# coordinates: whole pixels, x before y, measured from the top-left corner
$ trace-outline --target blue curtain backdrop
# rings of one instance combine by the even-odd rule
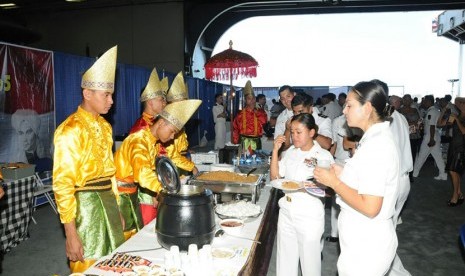
[[[117,65],[115,90],[113,107],[105,117],[112,124],[114,136],[122,136],[126,135],[136,119],[140,117],[141,111],[141,105],[139,101],[140,95],[147,82],[152,69],[118,63]],[[54,52],[56,115],[56,125],[61,124],[71,113],[75,112],[82,99],[81,86],[80,88],[82,74],[95,62],[95,58],[82,57],[58,52]],[[202,137],[205,129],[207,132],[207,139],[210,140],[214,139],[214,127],[211,109],[214,103],[214,95],[223,89],[221,84],[214,83],[209,81],[186,77],[185,80],[188,84],[189,90],[189,97],[192,99],[201,99],[203,102],[198,111],[186,125],[186,132],[188,136],[190,147],[197,145]],[[157,71],[161,79],[164,76],[168,77],[170,86],[177,73]]]

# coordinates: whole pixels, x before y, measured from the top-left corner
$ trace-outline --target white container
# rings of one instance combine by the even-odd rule
[[[228,234],[235,236],[240,236],[243,228],[244,226],[244,221],[240,219],[222,219],[219,224],[222,230],[223,230]]]

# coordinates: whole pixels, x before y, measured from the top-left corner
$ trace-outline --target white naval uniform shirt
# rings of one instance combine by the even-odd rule
[[[293,111],[286,108],[286,109],[283,110],[278,117],[276,122],[274,135],[274,139],[276,139],[276,137],[280,135],[284,135],[284,134],[286,127],[286,123],[289,119],[293,117]]]
[[[332,139],[332,124],[331,119],[326,117],[321,117],[323,116],[316,114],[318,113],[313,112],[312,115],[314,117],[316,125],[318,126],[318,134],[325,136]]]
[[[430,138],[430,126],[436,126],[437,122],[440,115],[440,111],[433,105],[433,106],[429,107],[427,111],[423,123],[424,121],[424,139],[427,139],[428,142]],[[440,142],[440,134],[437,127],[435,129],[435,131],[434,138],[437,144]]]
[[[398,191],[397,186],[400,170],[398,151],[389,128],[389,122],[375,123],[364,134],[359,143],[359,147],[353,157],[347,161],[341,176],[341,180],[350,187],[358,191],[358,193],[383,197],[383,205],[380,212],[376,217],[371,219],[362,214],[345,203],[339,196],[337,201],[341,208],[361,218],[368,220],[386,220],[391,218],[393,214]]]
[[[342,114],[342,107],[337,103],[333,101],[330,102],[323,106],[322,110],[322,114],[328,117],[332,120],[333,120]]]
[[[299,148],[297,148],[293,145],[288,149],[286,154],[279,162],[279,175],[286,178],[298,181],[302,181],[314,176],[313,175],[314,168],[316,164],[315,160],[330,160],[330,164],[334,164],[334,160],[332,156],[328,151],[324,149],[315,141],[313,141],[314,145],[312,147],[309,151],[303,151]]]

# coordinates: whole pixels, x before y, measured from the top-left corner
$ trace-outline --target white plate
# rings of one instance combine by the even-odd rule
[[[305,181],[303,182],[304,186],[304,189],[310,194],[319,197],[325,197],[325,189],[322,188],[316,185],[311,181]]]
[[[269,183],[275,188],[280,189],[284,191],[294,191],[302,189],[304,186],[302,181],[299,181],[287,179],[277,179],[273,180]],[[291,188],[283,187],[283,184],[285,184],[285,182],[292,182],[298,184],[298,187],[294,188]]]
[[[234,257],[235,255],[235,250],[234,250],[231,248],[222,247],[220,248],[212,248],[212,255],[214,258],[221,259],[229,259]]]

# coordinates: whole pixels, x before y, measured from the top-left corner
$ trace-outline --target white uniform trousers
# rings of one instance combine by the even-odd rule
[[[407,173],[406,173],[402,175],[401,174],[400,179],[399,195],[396,202],[395,211],[393,218],[394,229],[395,227],[396,229],[399,216],[405,202],[407,200],[410,189],[410,181]],[[390,269],[386,275],[393,276],[412,276],[404,267],[398,255],[396,254],[394,259],[391,265]]]
[[[374,219],[372,220],[351,213],[351,211],[341,209],[338,220],[339,225],[339,238],[341,250],[337,265],[339,276],[382,276],[387,273],[395,256],[397,247],[397,238],[393,224],[392,219],[382,221]]]
[[[403,207],[408,197],[410,189],[410,181],[408,173],[405,173],[400,176],[399,181],[399,193],[398,197],[396,201],[395,210],[393,217],[394,228],[395,227],[397,226],[398,219],[402,210]]]
[[[298,265],[300,260],[303,276],[321,276],[321,247],[322,235],[324,231],[324,208],[321,200],[303,192],[287,193],[279,202],[280,209],[278,222],[277,245],[277,276],[289,276],[298,275]]]
[[[218,119],[218,121],[215,125],[215,142],[214,149],[221,149],[225,147],[226,139],[226,122],[223,118],[223,120]]]
[[[436,136],[435,138],[436,144],[432,147],[428,147],[429,137],[424,136],[420,149],[414,165],[413,176],[417,177],[424,163],[429,155],[430,153],[434,159],[439,170],[439,174],[444,173],[445,169],[445,164],[442,155],[440,147],[440,137]]]

